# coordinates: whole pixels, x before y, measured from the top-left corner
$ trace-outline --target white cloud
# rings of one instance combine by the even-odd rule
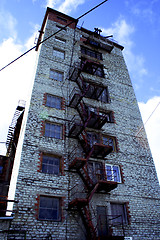
[[[155,32],[160,30],[159,29],[160,18],[158,12],[159,11],[155,11],[159,8],[159,0],[149,0],[151,1],[141,0],[137,1],[131,0],[128,1],[126,0],[125,3],[128,8],[128,12],[129,10],[131,15],[132,14],[141,21],[141,24],[144,20],[145,24],[151,25],[152,29],[150,29],[150,32],[154,30]],[[156,26],[153,25],[156,23]]]
[[[35,64],[36,53],[37,52],[33,51],[28,54],[20,59],[19,60],[0,72],[1,85],[0,92],[0,103],[1,101],[0,108],[1,116],[0,120],[1,132],[1,137],[0,141],[6,141],[6,137],[8,130],[9,124],[10,126],[11,121],[19,100],[22,99],[26,100],[28,97],[28,92],[30,87],[33,80],[33,72]],[[3,41],[0,45],[1,58],[0,59],[0,68],[4,67],[8,63],[19,56],[25,51],[33,45],[34,41],[34,34],[23,44],[19,44],[17,39],[11,37]]]
[[[132,75],[132,77],[134,80],[136,88],[139,88],[141,83],[143,82],[143,77],[147,75],[148,72],[145,66],[145,61],[144,57],[140,54],[135,54],[134,51],[135,44],[132,39],[133,39],[133,35],[135,32],[136,31],[134,26],[128,23],[127,22],[123,16],[122,16],[118,18],[118,20],[114,23],[113,23],[111,27],[107,29],[103,29],[102,27],[102,31],[103,35],[109,35],[113,34],[114,39],[116,39],[121,45],[125,46],[124,51],[124,56],[126,60],[129,71]]]
[[[157,96],[150,99],[145,103],[141,102],[140,101],[139,106],[144,124],[146,121],[145,128],[146,132],[148,137],[148,139],[152,154],[154,160],[158,175],[159,181],[160,183],[160,96]],[[148,121],[147,122],[148,117],[149,119]],[[149,117],[151,115],[150,119]],[[156,107],[156,111],[155,109]]]
[[[4,9],[0,9],[0,37],[1,39],[5,39],[7,35],[8,36],[13,36],[11,37],[16,38],[17,34],[16,30],[16,26],[17,22],[15,18],[8,12],[3,10]]]
[[[153,9],[155,4],[158,1],[150,1],[148,2],[144,1],[140,1],[135,4],[134,2],[134,4],[131,8],[132,13],[138,17],[141,17],[139,18],[146,20],[144,21],[152,23],[156,20],[156,16]]]
[[[111,27],[107,29],[102,28],[103,35],[104,34],[109,35],[113,34],[114,38],[121,43],[121,44],[126,46],[130,49],[133,45],[133,43],[130,38],[131,34],[135,32],[135,29],[133,25],[129,25],[123,17],[122,16],[118,18],[118,20],[114,23],[113,23]]]
[[[56,0],[58,1],[52,0],[47,0],[46,6],[48,7],[57,9],[57,10],[66,14],[68,14],[77,8],[77,7],[85,2],[85,0],[81,0],[77,1],[78,0]]]
[[[61,5],[58,10],[61,12],[63,12],[67,14],[68,14],[72,11],[76,9],[77,7],[85,2],[85,0],[78,0],[80,1],[74,0],[65,0]]]
[[[57,1],[53,0],[47,0],[46,3],[45,9],[47,7],[53,8],[57,8],[59,5],[60,4],[62,3],[62,0],[55,0]]]

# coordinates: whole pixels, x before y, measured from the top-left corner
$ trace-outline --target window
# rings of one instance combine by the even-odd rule
[[[62,126],[57,124],[51,123],[46,122],[45,125],[45,135],[46,137],[50,137],[58,139],[61,139],[62,137]]]
[[[42,172],[45,173],[59,175],[60,169],[60,158],[56,156],[53,155],[43,154],[42,163]]]
[[[99,143],[100,141],[99,135],[97,133],[91,132],[87,132],[87,141],[91,148],[95,143]]]
[[[101,162],[93,162],[89,161],[88,164],[88,169],[89,175],[94,182],[95,178],[97,181],[100,180],[104,179],[104,173],[103,166]]]
[[[106,118],[108,123],[113,123],[113,121],[112,112],[110,111],[111,112],[99,111],[99,116],[105,116],[105,118]]]
[[[109,235],[109,226],[107,217],[108,213],[107,207],[105,206],[97,206],[97,224],[98,236],[101,237],[103,238],[101,239],[105,239],[104,237],[110,236]]]
[[[39,219],[45,220],[49,220],[60,221],[61,214],[60,213],[60,198],[53,197],[41,196],[40,195],[39,212]]]
[[[0,166],[0,174],[2,174],[3,170],[3,166]]]
[[[109,103],[109,95],[108,90],[109,89],[105,88],[100,96],[98,100],[106,103]]]
[[[58,37],[55,37],[55,41],[65,44],[63,43],[66,43],[66,40]]]
[[[81,46],[81,53],[87,55],[91,57],[98,58],[96,59],[102,60],[102,53],[100,53],[96,51],[89,49],[85,47]]]
[[[59,16],[57,16],[57,19],[66,23],[67,23],[67,20]]]
[[[64,28],[65,26],[62,27],[58,25],[55,26],[59,29],[57,30],[62,30],[66,31],[66,28]]]
[[[97,42],[91,39],[88,39],[88,43],[97,47],[99,47],[100,44]]]
[[[103,67],[101,66],[93,65],[92,63],[92,70],[94,75],[96,75],[100,77],[104,77]]]
[[[104,139],[102,140],[104,145],[112,146],[114,153],[116,151],[116,147],[115,138],[110,136],[103,136],[102,138]]]
[[[119,203],[110,203],[111,209],[112,219],[112,223],[115,224],[128,224],[127,213],[126,209],[126,205],[124,202],[123,204]]]
[[[62,100],[61,97],[54,96],[49,94],[47,94],[46,105],[48,107],[59,109],[61,109]]]
[[[82,67],[82,71],[86,72],[87,73],[101,77],[104,77],[103,65],[97,64],[93,62],[89,62],[84,59],[82,59],[81,63]]]
[[[107,180],[110,181],[114,181],[120,183],[121,183],[120,169],[119,166],[115,165],[106,164],[106,172]]]
[[[56,58],[64,59],[65,57],[65,52],[61,50],[57,49],[54,48],[53,51],[53,56],[58,57]]]
[[[63,81],[63,73],[61,72],[50,69],[50,78],[54,80],[61,81]]]

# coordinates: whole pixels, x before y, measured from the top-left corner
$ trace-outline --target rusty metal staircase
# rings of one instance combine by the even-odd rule
[[[107,193],[116,188],[117,186],[117,182],[109,181],[108,182],[106,174],[102,165],[102,168],[98,170],[101,171],[101,174],[99,174],[92,172],[92,168],[90,172],[89,170],[88,163],[86,163],[81,169],[77,170],[78,173],[83,181],[89,192],[90,193],[95,189],[95,192],[99,192],[104,191]],[[95,187],[95,185],[96,186],[96,190]]]
[[[74,97],[75,92],[73,91],[70,96],[71,99],[71,97],[73,98],[70,102],[70,106],[75,107],[74,104],[76,105],[78,102],[78,95],[79,93],[79,98],[80,98],[84,97],[98,100],[101,95],[105,89],[105,87],[104,85],[100,83],[96,83],[85,79],[83,75],[82,76],[82,71],[85,71],[88,65],[89,68],[90,64],[90,61],[86,60],[81,66],[77,63],[71,68],[69,76],[69,80],[76,82],[78,87],[79,91],[77,94],[77,91],[75,96]],[[77,101],[73,101],[76,97]]]
[[[92,221],[91,212],[90,214],[89,204],[88,204],[82,208],[80,208],[80,211],[79,211],[85,227],[87,231],[87,237],[88,239],[92,239],[94,240],[96,239],[96,235],[97,233],[96,229],[93,224]]]
[[[92,217],[90,209],[90,201],[93,195],[96,191],[98,186],[98,184],[96,184],[93,190],[88,193],[85,198],[75,198],[71,201],[69,203],[69,209],[71,209],[75,207],[78,211],[81,217],[86,230],[87,239],[96,240],[97,238],[97,230],[92,221]]]
[[[87,127],[99,130],[103,127],[105,123],[112,121],[111,116],[109,112],[105,113],[101,113],[99,110],[85,104],[83,100],[84,97],[98,100],[104,90],[104,86],[100,84],[96,84],[86,81],[81,72],[89,67],[90,63],[87,61],[80,66],[82,67],[77,66],[73,67],[70,72],[69,80],[73,81],[77,83],[78,89],[74,88],[70,95],[69,103],[69,107],[75,108],[79,115],[79,119],[73,118],[69,126],[69,130],[68,137],[74,138],[78,140],[78,142],[82,149],[84,157],[80,157],[77,155],[70,159],[69,170],[76,170],[83,182],[87,193],[85,197],[81,195],[78,197],[74,197],[69,203],[68,209],[76,208],[79,212],[86,230],[87,239],[94,240],[98,239],[97,236],[97,230],[92,221],[92,218],[90,210],[90,202],[95,192],[99,192],[103,191],[107,193],[111,191],[117,187],[117,182],[108,181],[105,171],[105,167],[103,164],[100,170],[98,171],[102,174],[94,174],[90,170],[88,161],[91,157],[94,158],[101,159],[101,160],[113,151],[112,146],[106,145],[101,142],[98,134],[92,137],[88,133],[86,130]]]

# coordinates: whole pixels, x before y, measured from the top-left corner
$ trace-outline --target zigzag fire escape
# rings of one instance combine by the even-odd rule
[[[81,73],[83,71],[85,71],[90,63],[87,61],[80,67],[76,67],[72,68],[70,75],[69,80],[76,82],[78,86],[77,90],[73,89],[70,98],[69,106],[76,109],[79,114],[81,120],[77,121],[75,116],[70,123],[68,137],[72,138],[77,139],[82,149],[84,154],[84,158],[78,157],[79,156],[70,157],[70,161],[69,168],[70,170],[74,169],[78,173],[82,180],[87,190],[87,196],[77,197],[73,198],[69,203],[69,209],[76,208],[79,212],[86,230],[87,235],[87,239],[103,239],[101,238],[97,238],[97,230],[92,221],[90,209],[90,201],[94,193],[104,191],[108,193],[117,187],[117,182],[112,181],[108,181],[106,176],[105,165],[101,162],[97,162],[96,173],[95,173],[90,169],[90,165],[88,161],[91,157],[94,158],[102,159],[112,152],[113,149],[112,146],[106,145],[101,142],[97,134],[96,134],[91,137],[89,133],[86,130],[87,127],[99,130],[103,127],[106,122],[111,122],[111,112],[102,113],[97,109],[86,105],[83,99],[84,97],[94,99],[99,99],[105,88],[104,85],[87,82]]]

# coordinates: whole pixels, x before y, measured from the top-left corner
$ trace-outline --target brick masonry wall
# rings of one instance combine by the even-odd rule
[[[80,39],[82,32],[78,29],[76,29],[73,59],[71,59],[71,52],[73,48],[73,39],[74,31],[71,27],[57,35],[67,40],[65,44],[55,41],[54,37],[45,42],[41,47],[37,69],[30,105],[23,146],[20,166],[16,190],[15,199],[19,201],[17,209],[15,206],[16,213],[12,222],[10,229],[26,230],[26,239],[46,239],[51,233],[52,239],[71,239],[75,240],[85,239],[85,231],[80,217],[77,211],[68,211],[68,204],[70,197],[68,190],[76,185],[81,189],[85,186],[77,173],[68,171],[68,154],[74,146],[78,145],[77,140],[65,138],[60,139],[48,138],[44,136],[44,132],[43,125],[45,121],[59,123],[66,126],[65,132],[67,135],[68,127],[68,123],[75,114],[77,114],[76,110],[67,107],[70,92],[76,84],[67,80],[67,76],[71,60],[74,62],[79,61],[80,55]],[[108,87],[111,103],[102,104],[102,102],[89,99],[84,99],[85,102],[105,110],[110,110],[114,112],[114,123],[106,123],[102,128],[101,133],[117,137],[119,151],[111,153],[105,158],[104,162],[112,164],[121,165],[123,173],[123,183],[120,183],[116,189],[107,194],[94,194],[91,203],[95,213],[97,206],[106,206],[110,213],[110,202],[116,202],[127,203],[129,220],[129,225],[125,226],[125,232],[126,236],[131,236],[133,240],[143,240],[160,239],[160,225],[159,221],[160,203],[160,195],[159,186],[153,161],[147,142],[145,132],[145,146],[143,139],[136,138],[136,133],[143,123],[140,114],[134,92],[128,72],[121,50],[115,46],[110,54],[101,49],[104,60],[100,62],[104,64],[105,78],[82,74],[96,82],[100,82]],[[62,210],[62,221],[58,222],[52,221],[43,221],[38,219],[38,201],[40,195],[53,196],[59,197],[63,199]],[[61,155],[64,159],[64,173],[58,176],[42,173],[40,170],[40,152]],[[65,101],[66,107],[60,110],[49,108],[44,105],[44,97],[46,93],[62,97]],[[64,82],[59,82],[49,78],[50,68],[64,72]],[[44,38],[50,35],[57,30],[55,21],[48,20],[45,31]],[[53,47],[65,50],[65,59],[61,60],[53,56]]]

